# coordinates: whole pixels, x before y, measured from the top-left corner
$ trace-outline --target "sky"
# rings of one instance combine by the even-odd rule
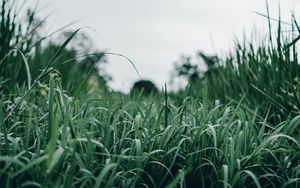
[[[53,31],[73,21],[80,20],[70,27],[76,29],[84,26],[88,26],[94,29],[83,29],[90,36],[98,49],[121,54],[127,56],[134,63],[143,79],[148,79],[152,81],[160,88],[170,80],[170,75],[173,68],[173,63],[179,60],[181,55],[193,55],[198,51],[203,51],[209,54],[225,54],[233,47],[235,38],[242,40],[244,34],[248,39],[255,33],[263,36],[268,31],[267,26],[267,19],[255,13],[256,12],[266,13],[266,1],[262,0],[29,0],[32,6],[38,3],[41,10],[38,14],[42,17],[52,13],[48,20],[48,32]],[[113,80],[109,84],[112,89],[121,91],[128,92],[132,86],[133,82],[140,79],[129,62],[120,57],[110,55],[108,58],[109,62],[105,67],[105,71],[112,76]],[[280,6],[282,20],[290,22],[292,10],[296,15],[300,10],[300,0],[269,0],[268,2],[271,16],[277,18]]]

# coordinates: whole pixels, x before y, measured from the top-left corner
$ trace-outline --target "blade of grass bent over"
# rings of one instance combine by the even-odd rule
[[[52,66],[55,62],[59,56],[60,54],[63,50],[69,43],[72,39],[82,28],[79,28],[70,35],[65,41],[62,45],[57,51],[55,55],[47,65],[43,71],[41,73],[34,81],[28,89],[24,94],[18,101],[14,106],[10,112],[8,113],[4,119],[4,123],[5,122],[10,118],[13,113],[18,107],[25,98],[37,83],[38,81],[48,75],[48,74],[53,71],[49,71],[50,66]]]

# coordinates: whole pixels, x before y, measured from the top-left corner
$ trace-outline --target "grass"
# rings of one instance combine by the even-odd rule
[[[299,159],[300,155],[299,130],[300,120],[299,116],[289,119],[275,126],[269,124],[263,119],[250,115],[239,107],[232,104],[213,106],[203,103],[197,99],[184,96],[182,103],[179,107],[176,101],[168,103],[168,119],[166,124],[164,97],[160,95],[153,99],[138,99],[134,100],[109,93],[92,93],[83,95],[72,104],[72,99],[66,96],[53,76],[50,76],[50,85],[48,89],[48,95],[38,95],[41,103],[33,105],[32,101],[27,101],[20,107],[26,111],[28,118],[20,115],[10,119],[9,123],[1,131],[1,181],[6,187],[27,185],[46,186],[78,187],[105,186],[128,187],[137,186],[160,187],[169,185],[187,187],[201,186],[210,187],[240,187],[244,185],[250,186],[275,187],[288,185],[293,186],[299,186]]]
[[[282,34],[281,29],[282,28],[280,18],[278,18],[278,29],[276,35],[276,40],[272,38],[273,34],[271,33],[263,40],[256,43],[244,39],[243,43],[237,42],[235,50],[227,55],[224,59],[218,58],[213,66],[209,67],[208,71],[200,82],[191,83],[195,92],[195,96],[199,95],[199,90],[203,97],[207,97],[212,101],[219,100],[223,103],[227,103],[233,100],[236,103],[243,99],[242,105],[254,112],[258,107],[258,114],[263,117],[270,113],[268,121],[273,124],[277,124],[283,121],[290,116],[294,117],[299,114],[299,108],[300,104],[299,95],[299,81],[300,68],[296,46],[300,33],[300,29],[295,19],[290,26],[293,32],[288,35]],[[293,28],[297,28],[295,31]]]
[[[145,96],[141,94],[129,95],[121,95],[103,87],[91,85],[93,69],[86,69],[85,72],[70,71],[57,65],[77,66],[75,56],[69,56],[70,51],[66,48],[78,31],[68,36],[63,44],[55,47],[55,53],[47,53],[36,44],[27,52],[23,43],[16,50],[12,42],[5,43],[1,41],[1,47],[6,46],[5,50],[0,52],[5,61],[0,72],[0,187],[226,187],[300,187],[300,119],[297,100],[299,96],[298,72],[299,68],[296,51],[284,51],[271,42],[274,47],[264,45],[255,50],[252,46],[237,46],[236,55],[230,56],[221,64],[196,85],[192,84],[183,91],[175,94],[168,93],[166,86],[161,93]],[[10,14],[5,13],[9,4],[4,0],[2,5],[2,21],[10,18]],[[1,26],[0,38],[7,32],[12,32],[10,36],[19,36],[7,26]],[[283,43],[279,46],[295,46],[294,38],[291,42]],[[18,75],[11,75],[16,65],[20,71]],[[29,34],[19,34],[21,39]],[[18,25],[16,20],[8,23]],[[76,83],[72,82],[72,77],[77,78]]]

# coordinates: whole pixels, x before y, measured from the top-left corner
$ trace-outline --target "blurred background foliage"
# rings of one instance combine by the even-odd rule
[[[103,70],[101,65],[106,62],[104,53],[98,50],[91,49],[92,41],[88,36],[82,33],[73,38],[67,48],[60,49],[62,41],[65,41],[73,32],[66,32],[61,29],[52,34],[60,34],[57,38],[50,38],[41,34],[46,20],[40,20],[37,16],[34,10],[28,10],[24,18],[22,15],[22,6],[17,8],[12,1],[3,0],[2,3],[0,31],[0,89],[7,93],[15,83],[23,85],[27,81],[28,73],[26,66],[28,62],[32,79],[36,78],[56,54],[60,50],[59,56],[53,66],[54,69],[61,74],[63,88],[71,94],[72,94],[84,77],[91,76],[90,86],[101,88],[107,87],[107,82],[110,78]]]

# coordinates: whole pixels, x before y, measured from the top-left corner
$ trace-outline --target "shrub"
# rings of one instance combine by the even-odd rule
[[[135,93],[138,92],[138,93],[140,92],[146,95],[148,95],[152,93],[157,93],[158,91],[158,90],[154,83],[148,80],[140,80],[136,82],[135,82],[131,90],[131,93]]]

